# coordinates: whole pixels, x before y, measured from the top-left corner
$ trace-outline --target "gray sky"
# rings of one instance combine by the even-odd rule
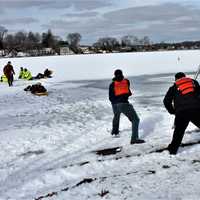
[[[68,33],[79,32],[82,36],[82,44],[91,44],[97,41],[98,38],[108,36],[120,38],[125,35],[129,34],[139,36],[137,37],[149,36],[153,42],[158,42],[162,41],[169,42],[188,40],[200,40],[200,0],[0,0],[0,25],[6,27],[10,33],[12,33],[20,30],[37,32],[41,33],[51,29],[53,33],[65,39]]]

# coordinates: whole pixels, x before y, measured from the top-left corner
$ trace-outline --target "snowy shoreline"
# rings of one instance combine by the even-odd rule
[[[146,54],[144,60],[136,56],[132,61],[132,54],[124,55],[117,59],[117,55],[103,57],[93,59],[91,58],[76,60],[65,57],[52,58],[48,57],[42,59],[30,58],[10,59],[16,67],[16,72],[21,65],[36,73],[43,71],[45,62],[55,72],[53,78],[41,80],[50,92],[48,97],[40,97],[27,93],[22,89],[35,81],[15,81],[13,88],[4,83],[0,84],[0,179],[0,200],[32,200],[41,197],[45,200],[96,200],[100,199],[155,200],[198,200],[200,196],[200,173],[199,169],[200,157],[200,145],[194,145],[180,149],[177,155],[173,156],[164,151],[160,153],[152,152],[157,149],[166,147],[171,140],[172,132],[171,126],[175,117],[168,114],[163,106],[162,100],[167,89],[174,81],[173,72],[178,70],[195,71],[200,58],[199,51],[194,51],[189,53],[185,51],[181,56],[181,64],[176,60],[179,52],[174,54],[159,53],[159,59],[154,60],[158,55],[151,55],[151,59]],[[108,86],[112,77],[114,63],[118,62],[123,63],[125,74],[129,77],[134,90],[134,95],[130,99],[139,115],[141,120],[140,129],[140,136],[146,140],[146,144],[130,145],[131,124],[123,115],[120,122],[121,138],[112,138],[110,134],[111,125],[113,113],[108,98]],[[190,124],[184,138],[184,143],[200,140],[199,132]],[[95,154],[94,150],[122,146],[122,151],[114,155],[100,156]],[[148,72],[168,73],[167,74],[145,75],[140,75],[151,60]],[[132,64],[137,64],[142,67],[136,70],[131,68]],[[77,66],[68,69],[63,66],[72,64]],[[102,191],[106,191],[105,197],[101,197]],[[8,60],[0,61],[1,66]],[[93,70],[87,74],[86,69]],[[55,62],[60,64],[56,69]],[[167,67],[161,70],[158,66]],[[101,63],[106,65],[101,68]],[[168,63],[162,61],[168,59]],[[31,63],[28,68],[27,63]],[[174,64],[174,68],[169,64]],[[80,81],[88,78],[89,80]]]

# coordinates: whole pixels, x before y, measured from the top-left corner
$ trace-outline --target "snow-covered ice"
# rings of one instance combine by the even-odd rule
[[[0,83],[0,193],[0,200],[30,200],[37,199],[66,200],[105,199],[120,200],[124,199],[133,200],[161,199],[166,200],[196,200],[200,198],[200,154],[200,145],[194,145],[179,149],[179,153],[173,157],[166,152],[158,153],[152,151],[167,146],[171,139],[172,133],[173,116],[169,115],[164,108],[162,102],[165,92],[174,80],[174,72],[186,70],[191,77],[199,64],[200,56],[200,51],[175,51],[173,52],[159,52],[97,55],[64,56],[25,58],[15,58],[11,59],[17,73],[21,66],[29,68],[35,75],[46,68],[53,69],[54,77],[50,79],[42,79],[41,81],[49,91],[49,95],[39,97],[23,91],[26,86],[38,81],[30,81],[16,80],[13,87],[8,87],[5,83]],[[108,87],[115,68],[121,68],[130,80],[134,94],[130,101],[138,113],[141,121],[140,126],[140,136],[146,140],[145,144],[130,145],[131,124],[123,115],[120,122],[121,138],[112,138],[110,134],[111,124],[113,116],[111,106],[108,100]],[[194,126],[190,124],[184,137],[184,143],[200,140],[199,133]],[[123,146],[122,151],[116,154],[107,156],[99,156],[94,153],[95,150],[114,147]],[[9,59],[0,59],[1,70]]]

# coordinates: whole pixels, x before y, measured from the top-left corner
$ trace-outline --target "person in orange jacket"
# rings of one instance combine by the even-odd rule
[[[122,112],[131,122],[132,124],[132,129],[131,144],[140,143],[144,143],[145,141],[139,138],[138,134],[139,118],[132,104],[129,103],[128,99],[132,94],[130,88],[130,84],[129,80],[124,78],[122,70],[118,69],[114,71],[114,77],[109,87],[109,99],[112,105],[112,107],[114,115],[112,125],[112,130],[111,134],[116,136],[119,135],[119,126],[120,116]]]
[[[183,72],[179,72],[175,74],[175,82],[168,90],[164,98],[163,102],[165,106],[165,107],[169,113],[175,115],[175,127],[172,140],[170,144],[169,144],[167,148],[170,154],[176,154],[181,143],[186,129],[190,121],[199,128],[200,128],[200,88],[199,83],[195,80],[191,78],[186,76]]]

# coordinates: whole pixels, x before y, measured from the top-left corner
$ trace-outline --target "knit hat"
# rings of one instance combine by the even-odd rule
[[[118,69],[116,71],[115,69],[114,75],[117,76],[122,76],[123,75],[122,70]]]
[[[186,76],[185,73],[181,72],[179,72],[175,74],[175,80],[182,78]]]

